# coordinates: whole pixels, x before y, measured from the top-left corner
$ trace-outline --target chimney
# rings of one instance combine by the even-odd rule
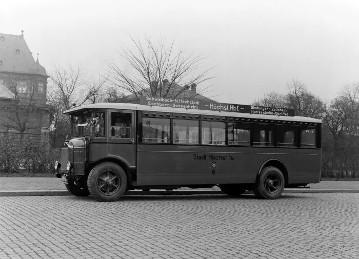
[[[191,91],[195,93],[196,93],[196,89],[197,85],[194,83],[192,83],[191,86]]]

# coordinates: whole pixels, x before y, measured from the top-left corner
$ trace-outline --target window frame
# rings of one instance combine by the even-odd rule
[[[104,140],[106,139],[108,135],[107,131],[108,127],[108,115],[106,109],[87,109],[86,110],[86,111],[90,111],[95,112],[95,111],[96,110],[97,113],[102,113],[104,116],[104,136],[90,136],[92,140]],[[71,134],[73,137],[77,137],[76,136],[74,128],[73,121],[72,121],[74,116],[79,116],[78,113],[72,113],[71,116],[71,125],[70,123],[71,129]],[[89,136],[88,135],[83,135],[85,136]],[[84,110],[80,112],[84,112]],[[83,136],[79,136],[79,137],[83,137]]]
[[[172,122],[171,118],[167,116],[163,116],[163,114],[153,113],[152,112],[149,116],[145,115],[143,112],[139,115],[138,130],[138,137],[139,143],[149,145],[168,145],[172,144],[173,129],[172,128]],[[168,120],[169,122],[169,130],[167,131],[168,133],[168,141],[166,142],[145,142],[143,139],[143,119],[145,118],[153,119]]]
[[[133,111],[121,110],[110,110],[108,116],[108,132],[107,130],[108,138],[112,140],[110,141],[129,142],[134,142],[134,113]],[[112,135],[111,133],[113,125],[112,124],[112,114],[114,114],[115,113],[126,114],[130,114],[131,118],[131,122],[129,127],[130,131],[130,133],[129,137],[125,138],[120,138]]]
[[[314,149],[319,148],[320,145],[318,141],[318,137],[319,131],[318,133],[318,128],[319,127],[315,126],[307,125],[309,126],[304,126],[300,127],[299,132],[299,139],[298,144],[299,148],[304,149]],[[314,130],[314,144],[312,145],[302,145],[302,132],[306,130]]]
[[[200,122],[200,145],[211,146],[228,146],[227,143],[227,124],[225,120],[225,117],[221,118],[223,119],[218,118],[214,118],[210,120],[208,119],[202,119]],[[223,123],[224,125],[224,139],[223,144],[219,144],[203,143],[203,124],[204,122],[215,123]],[[211,129],[210,131],[210,135],[212,136],[211,132],[213,131]],[[211,142],[213,142],[212,137],[210,141]],[[209,128],[212,129],[212,127]]]
[[[275,146],[276,142],[275,125],[274,123],[254,123],[252,124],[251,139],[251,146],[253,147],[268,148],[272,148],[277,146]],[[266,145],[254,144],[256,143],[258,143],[253,140],[255,140],[256,133],[258,129],[258,133],[261,129],[261,127],[263,127],[268,128],[271,132],[271,137],[272,141],[270,142],[257,142],[260,143],[268,143],[268,145]],[[267,131],[266,129],[263,130]]]
[[[252,140],[252,133],[253,123],[238,121],[229,121],[225,124],[227,124],[226,136],[227,140],[227,146],[231,146],[231,147],[235,146],[244,147],[251,147],[252,145],[251,138]],[[235,128],[237,125],[246,126],[249,131],[249,138],[248,145],[240,144],[241,143],[235,144],[230,144],[229,136],[229,132],[230,124],[232,124],[233,128],[233,143],[235,138],[234,130],[239,128]],[[246,129],[244,128],[240,128],[241,129]]]
[[[200,120],[198,119],[190,119],[184,118],[186,119],[178,118],[173,118],[171,119],[172,133],[172,139],[171,143],[175,145],[193,145],[197,146],[200,145]],[[188,143],[176,143],[175,140],[175,123],[176,119],[178,121],[187,121],[196,122],[197,124],[197,143],[189,143],[190,137],[189,139],[189,135],[187,139]],[[187,126],[187,131],[189,128],[189,126]]]
[[[26,94],[28,92],[28,88],[27,83],[26,81],[18,81],[16,85],[16,89],[17,93],[24,94]],[[22,89],[21,91],[19,90]]]
[[[37,85],[37,93],[40,95],[44,95],[45,93],[45,84],[42,82],[38,82]]]
[[[298,142],[299,144],[299,126],[295,125],[281,124],[276,124],[275,129],[275,146],[279,148],[297,148],[299,147]],[[294,132],[294,141],[293,145],[280,145],[278,141],[280,132],[279,128],[281,128],[281,127],[289,129]],[[281,143],[284,144],[286,143]]]

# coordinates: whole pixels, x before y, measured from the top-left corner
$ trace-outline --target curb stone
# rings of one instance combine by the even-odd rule
[[[129,191],[124,195],[139,195],[137,196],[144,195],[206,195],[210,194],[219,195],[224,194],[219,190],[205,190],[181,190],[167,191],[163,190],[149,191]],[[13,191],[0,191],[0,197],[15,196],[65,196],[72,195],[68,191],[64,190],[17,190]],[[283,193],[359,193],[359,190],[351,189],[285,189]]]

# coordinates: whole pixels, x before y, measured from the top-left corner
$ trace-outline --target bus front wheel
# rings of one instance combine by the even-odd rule
[[[243,185],[239,184],[221,184],[219,186],[222,192],[230,196],[238,197],[239,196],[243,194],[246,190]]]
[[[282,193],[284,189],[285,181],[283,174],[278,168],[271,166],[267,167],[265,167],[261,172],[258,177],[253,191],[255,195],[259,198],[268,199],[275,199],[279,197]]]
[[[96,199],[99,201],[103,201],[107,202],[116,201],[123,195],[127,188],[127,177],[125,171],[118,165],[114,163],[110,162],[105,162],[100,164],[99,164],[92,169],[88,177],[88,182],[87,182],[90,193]]]

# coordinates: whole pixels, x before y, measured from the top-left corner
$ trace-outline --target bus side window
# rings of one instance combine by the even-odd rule
[[[254,126],[253,133],[253,146],[259,146],[263,147],[268,146],[274,146],[274,131],[272,126],[267,124],[257,124]]]
[[[307,128],[301,130],[300,143],[300,147],[305,148],[315,148],[316,146],[316,129],[314,128]]]
[[[225,133],[226,123],[222,122],[202,121],[202,144],[207,145],[225,145]]]
[[[228,123],[228,145],[232,145],[249,146],[250,144],[250,125],[241,123]]]
[[[112,112],[111,115],[111,129],[110,136],[114,138],[118,138],[125,139],[131,138],[131,128],[132,124],[131,120],[133,114],[129,113]]]
[[[142,142],[145,143],[170,143],[170,119],[154,118],[149,118],[143,117],[142,120]]]
[[[174,119],[173,122],[173,126],[174,144],[199,144],[199,121],[197,120],[182,120]]]
[[[292,126],[281,125],[277,125],[276,132],[276,145],[279,147],[295,147],[296,145],[296,131],[294,127]]]

